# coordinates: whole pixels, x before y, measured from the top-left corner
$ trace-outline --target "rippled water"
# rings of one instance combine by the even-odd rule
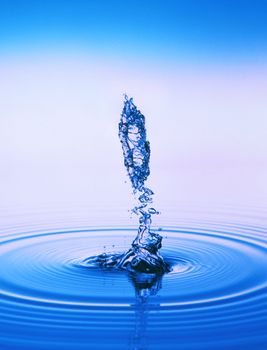
[[[106,270],[85,266],[84,261],[87,257],[105,252],[122,252],[127,249],[136,233],[136,228],[119,226],[89,227],[82,225],[70,228],[59,222],[55,225],[46,223],[36,226],[27,222],[23,225],[1,225],[0,283],[1,289],[0,312],[0,349],[192,349],[267,349],[267,330],[267,222],[264,209],[256,208],[240,211],[228,208],[216,211],[209,215],[202,213],[191,215],[186,214],[178,219],[171,210],[165,224],[160,227],[163,238],[162,256],[171,264],[172,271],[161,278],[145,280],[143,284],[125,272]]]

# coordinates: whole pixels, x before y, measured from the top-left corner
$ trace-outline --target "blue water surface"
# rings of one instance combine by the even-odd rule
[[[3,224],[1,233],[0,278],[1,293],[0,308],[0,339],[1,349],[190,349],[266,349],[267,301],[267,227],[263,209],[230,210],[219,208],[211,214],[203,210],[189,219],[186,213],[183,219],[169,216],[164,225],[151,229],[157,232],[159,228],[163,238],[162,256],[171,264],[172,271],[158,278],[144,279],[144,283],[125,272],[85,266],[84,261],[87,257],[106,252],[120,253],[129,248],[137,228],[126,226],[103,226],[67,228],[60,222],[41,223],[40,217],[55,217],[55,213],[24,214],[28,219],[23,226]],[[6,211],[2,223],[11,221]],[[28,222],[33,218],[39,225]]]

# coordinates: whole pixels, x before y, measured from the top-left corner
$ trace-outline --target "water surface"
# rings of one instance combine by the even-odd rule
[[[3,349],[191,349],[266,349],[267,301],[267,228],[264,207],[250,208],[219,207],[208,212],[204,205],[200,211],[184,212],[170,217],[177,209],[170,209],[168,220],[159,227],[152,228],[156,233],[159,228],[164,241],[161,255],[172,265],[172,271],[160,278],[136,280],[125,272],[84,267],[83,262],[87,257],[105,252],[122,252],[127,249],[136,233],[136,227],[115,225],[91,226],[77,225],[77,219],[65,226],[56,219],[58,213],[47,210],[36,213],[24,213],[25,225],[7,224],[10,219],[7,210],[3,218],[4,226],[1,231],[0,279],[1,291],[0,310],[1,314],[0,343]],[[41,222],[44,217],[54,218],[54,224]],[[34,217],[35,223],[28,223]]]

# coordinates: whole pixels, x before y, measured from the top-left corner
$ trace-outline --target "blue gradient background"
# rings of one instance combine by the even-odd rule
[[[129,186],[124,184],[125,175],[117,132],[117,125],[122,106],[122,94],[126,92],[135,98],[135,102],[147,117],[148,133],[152,144],[151,179],[160,203],[182,203],[186,201],[231,202],[246,203],[266,200],[267,103],[266,99],[267,77],[266,63],[267,47],[267,1],[81,1],[2,1],[0,5],[0,64],[1,86],[0,126],[1,194],[3,207],[28,207],[30,211],[33,206],[80,202],[87,203],[97,202],[100,208],[111,203],[127,208],[131,200]],[[113,201],[115,192],[117,201]]]
[[[150,57],[156,55],[163,60],[168,58],[172,55],[173,60],[190,58],[196,60],[199,56],[209,59],[216,58],[233,59],[263,59],[266,54],[266,1],[262,0],[252,1],[210,1],[206,0],[198,1],[148,1],[67,1],[3,1],[1,3],[1,42],[2,50],[35,51],[42,48],[49,49],[79,48],[86,49],[90,52],[110,53],[116,57],[134,54],[142,59],[146,56]]]
[[[171,0],[159,1],[58,1],[16,1],[0,0],[0,235],[15,235],[24,232],[34,232],[84,229],[90,227],[137,226],[136,218],[131,219],[128,210],[133,204],[130,186],[123,163],[121,147],[118,137],[118,124],[123,102],[123,93],[133,96],[136,104],[146,117],[148,137],[151,143],[151,174],[148,185],[155,191],[155,207],[163,213],[155,218],[153,225],[191,227],[194,223],[204,230],[212,222],[222,222],[228,227],[239,227],[253,235],[249,228],[266,228],[267,188],[267,63],[267,0],[245,1]],[[262,337],[266,327],[263,320],[262,328],[255,326]],[[247,344],[247,339],[242,337],[242,348]],[[14,341],[24,338],[23,331]],[[231,330],[231,337],[235,338],[235,329]],[[240,336],[247,330],[241,327]]]

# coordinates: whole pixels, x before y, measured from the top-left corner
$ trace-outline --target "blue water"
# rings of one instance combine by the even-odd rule
[[[0,308],[0,339],[1,349],[183,349],[266,349],[267,301],[267,226],[264,217],[255,216],[253,223],[243,225],[236,215],[236,221],[231,223],[224,216],[217,213],[216,218],[204,220],[197,217],[189,224],[181,221],[170,227],[161,227],[164,240],[162,255],[172,266],[172,271],[157,278],[136,281],[126,272],[107,269],[90,268],[82,263],[87,257],[99,254],[105,250],[121,253],[128,249],[136,232],[135,228],[123,227],[102,227],[71,229],[45,229],[45,225],[38,229],[31,226],[22,228],[10,227],[1,235],[0,276],[1,293]]]
[[[119,137],[122,147],[125,166],[132,185],[133,193],[137,199],[138,203],[131,212],[139,216],[139,227],[137,235],[131,245],[130,249],[123,253],[103,253],[97,256],[93,256],[84,260],[83,264],[93,268],[95,266],[107,268],[124,269],[134,274],[134,281],[137,278],[143,280],[145,278],[151,279],[150,275],[147,276],[141,275],[137,277],[135,272],[142,273],[152,273],[158,276],[170,271],[171,267],[162,257],[159,252],[162,245],[162,238],[160,234],[150,230],[153,215],[158,213],[155,208],[151,207],[153,192],[150,188],[146,187],[145,183],[150,173],[149,165],[150,153],[150,145],[147,139],[147,134],[145,124],[145,117],[137,108],[133,102],[133,99],[125,95],[124,105],[119,125]]]

